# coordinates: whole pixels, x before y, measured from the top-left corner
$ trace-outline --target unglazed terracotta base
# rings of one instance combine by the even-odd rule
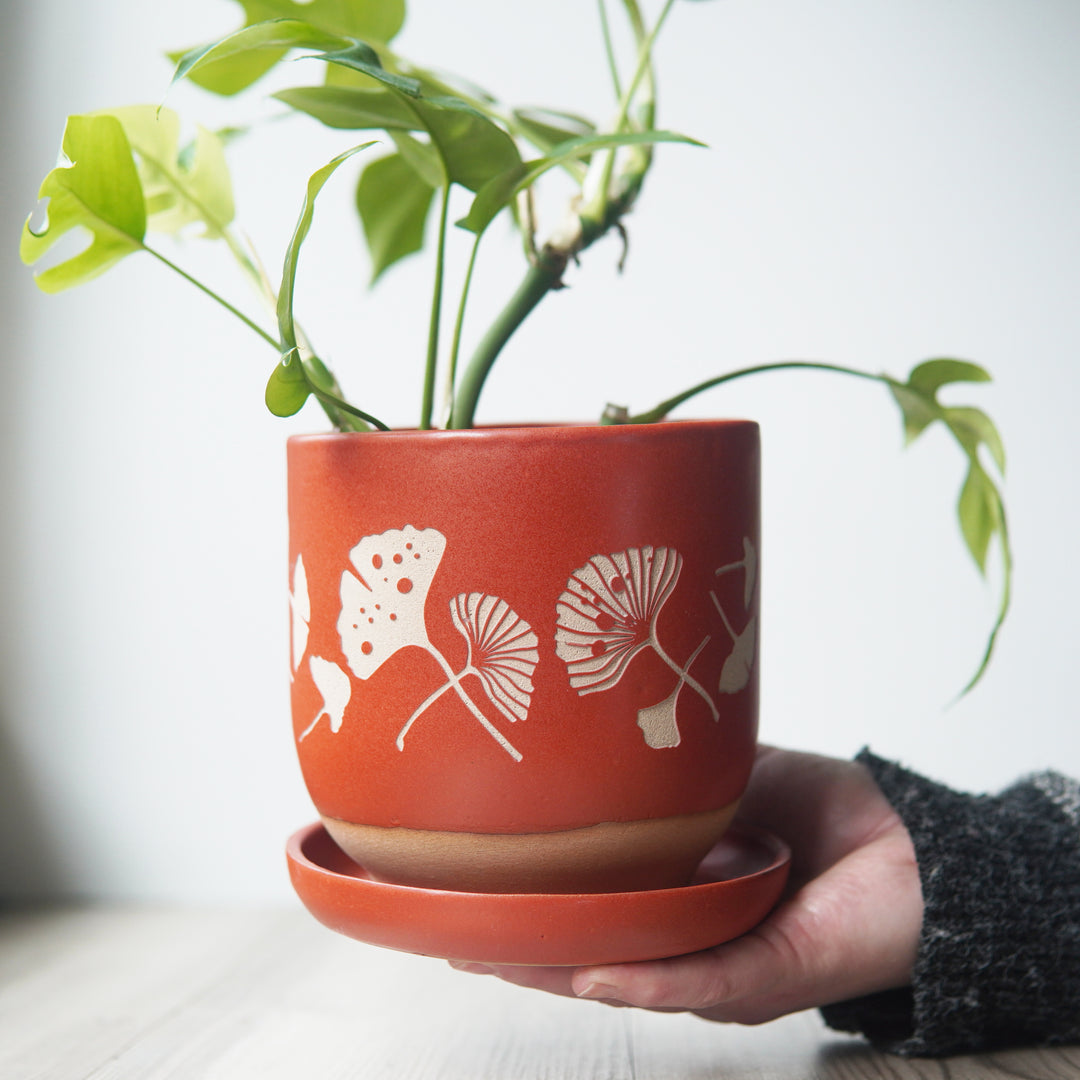
[[[630,822],[609,822],[567,831],[517,834],[484,834],[381,827],[355,824],[324,816],[324,825],[339,847],[376,879],[416,887],[490,893],[581,893],[622,892],[686,886],[700,862],[726,831],[737,809],[737,802],[713,811]]]

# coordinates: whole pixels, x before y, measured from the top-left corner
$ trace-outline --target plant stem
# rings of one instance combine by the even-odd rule
[[[658,422],[674,409],[696,395],[720,385],[743,377],[772,371],[802,369],[830,371],[892,385],[894,381],[889,376],[875,374],[825,362],[801,361],[781,361],[732,371],[708,380],[664,401],[649,411],[623,419],[605,418],[604,423],[617,423],[640,424]]]
[[[469,260],[456,315],[446,380],[445,404],[447,423],[453,415],[455,400],[455,389],[457,378],[457,365],[466,308],[482,234],[481,232],[475,238]]]
[[[506,342],[547,293],[559,287],[566,264],[566,257],[546,250],[529,269],[512,297],[489,328],[473,355],[463,375],[460,386],[456,394],[449,423],[449,428],[468,428],[473,426],[478,399],[491,368]]]
[[[372,425],[380,431],[390,431],[389,427],[377,418],[363,410],[346,402],[340,395],[310,384],[311,393],[318,401],[331,421],[339,430],[348,431],[369,430]],[[347,422],[341,415],[341,412],[363,423]]]
[[[384,424],[374,417],[348,404],[335,394],[312,386],[312,392],[332,425],[341,430],[365,430],[370,423],[381,430],[388,430]],[[215,301],[240,320],[274,348],[280,357],[282,350],[281,343],[267,333],[255,323],[222,297],[153,248],[143,244],[143,249]],[[355,419],[344,419],[342,412]],[[231,242],[230,247],[237,254]],[[242,265],[247,260],[241,259]]]
[[[603,228],[608,216],[608,202],[617,151],[613,149],[604,153],[595,166],[590,168],[583,191],[584,206],[580,214],[585,232],[589,232],[598,227]],[[651,70],[651,54],[653,45],[668,15],[674,4],[674,0],[667,1],[650,33],[641,38],[642,28],[635,18],[634,28],[638,41],[638,59],[632,78],[620,97],[616,117],[611,129],[614,134],[622,133],[626,127],[630,107],[642,81]],[[634,4],[630,9],[633,15],[640,16]],[[649,108],[652,103],[650,94]]]
[[[606,0],[597,0],[599,14],[605,51],[616,99],[620,99],[622,95],[621,85],[611,36],[606,4]]]
[[[1003,569],[1003,590],[996,619],[977,670],[953,703],[966,695],[981,679],[989,664],[998,636],[1009,610],[1011,602],[1011,582],[1013,566],[1013,560],[1004,507],[999,494],[997,502],[1000,523],[999,530],[999,539]]]
[[[195,286],[239,319],[269,344],[280,354],[281,348],[279,341],[271,336],[249,318],[218,294],[151,247],[142,244],[143,249],[156,258],[166,266]]]
[[[619,133],[625,125],[633,99],[643,79],[650,72],[652,48],[674,4],[674,0],[667,0],[653,28],[640,43],[637,65],[633,76],[620,101],[619,111],[614,130]]]
[[[524,279],[478,345],[455,393],[448,427],[453,428],[473,427],[478,399],[493,364],[508,340],[544,296],[562,286],[562,276],[569,261],[615,226],[633,204],[651,159],[651,148],[642,152],[644,156],[615,192],[610,191],[615,159],[615,150],[595,157],[585,177],[582,193],[583,209],[576,211],[577,233],[557,246],[549,244],[533,259]],[[652,82],[651,53],[654,42],[675,2],[667,0],[652,30],[646,33],[636,0],[624,0],[638,46],[637,64],[631,82],[621,91],[614,133],[619,133],[626,127],[630,107],[644,79],[647,87],[645,105],[651,127],[654,95]],[[613,76],[618,86],[603,0],[600,9]]]
[[[450,193],[450,182],[443,187],[431,312],[429,325],[428,342],[420,425],[420,430],[429,430],[432,426],[438,354],[439,328],[440,323],[445,259],[445,251]]]

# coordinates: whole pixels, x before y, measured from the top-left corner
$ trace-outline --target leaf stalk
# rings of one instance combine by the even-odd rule
[[[623,411],[610,408],[606,411],[601,422],[605,424],[646,424],[660,422],[674,409],[699,394],[728,382],[744,377],[773,371],[801,369],[830,371],[893,385],[897,381],[886,375],[871,373],[827,362],[807,361],[779,361],[735,370],[707,380],[662,402],[650,410],[636,415],[626,415]]]
[[[438,359],[438,350],[444,276],[446,240],[451,183],[447,182],[442,191],[435,269],[428,337],[420,423],[420,430],[430,430],[432,426]]]

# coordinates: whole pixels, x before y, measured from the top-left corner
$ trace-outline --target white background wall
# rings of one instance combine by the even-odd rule
[[[709,151],[666,147],[631,225],[631,260],[620,280],[615,242],[588,252],[571,288],[549,299],[505,356],[483,402],[483,420],[591,419],[609,399],[642,408],[718,370],[781,358],[818,358],[900,374],[930,355],[956,355],[987,365],[997,381],[953,397],[984,406],[1000,423],[1010,455],[1007,492],[1017,565],[1014,608],[990,671],[975,693],[946,709],[976,664],[996,605],[997,567],[987,588],[966,559],[952,515],[963,461],[941,433],[902,452],[898,416],[883,389],[824,375],[774,375],[712,394],[683,413],[756,417],[765,438],[763,738],[847,756],[866,744],[960,787],[993,789],[1026,770],[1053,765],[1080,775],[1080,720],[1073,700],[1080,610],[1078,457],[1080,228],[1080,11],[1071,0],[818,0],[729,0],[678,6],[659,50],[663,123],[706,140]],[[66,113],[161,98],[171,69],[160,53],[231,29],[239,18],[226,0],[92,5],[46,0],[6,5],[2,96],[2,393],[0,397],[0,612],[0,892],[247,902],[286,898],[282,842],[312,816],[294,759],[288,724],[283,441],[288,433],[323,428],[315,407],[286,423],[266,415],[260,396],[273,356],[254,336],[145,258],[133,258],[89,287],[54,298],[39,294],[15,255],[19,228],[55,155]],[[428,268],[402,265],[370,296],[349,204],[351,177],[328,187],[302,267],[299,312],[355,397],[392,424],[414,424],[416,417]],[[399,47],[419,60],[468,74],[510,99],[606,115],[606,86],[593,5],[571,0],[535,5],[415,0]],[[297,121],[272,126],[239,146],[234,165],[241,220],[272,267],[279,261],[309,173],[351,141]],[[474,330],[518,272],[516,245],[499,229],[489,242]],[[228,121],[232,108],[182,87],[168,101],[210,127]],[[243,283],[208,268],[207,275],[240,298]],[[194,245],[179,256],[193,266],[211,266]]]

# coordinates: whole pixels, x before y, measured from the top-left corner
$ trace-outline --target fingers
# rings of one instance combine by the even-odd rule
[[[490,965],[451,961],[451,966],[457,970],[475,974],[486,974],[495,975],[507,982],[544,991],[562,996],[576,996],[571,986],[571,979],[574,969],[565,967]]]
[[[461,972],[494,975],[503,981],[527,988],[536,989],[566,997],[579,997],[584,996],[575,991],[572,980],[576,969],[569,967],[518,966],[510,965],[488,965],[464,962],[451,961],[450,966]],[[624,1008],[627,1002],[588,995],[604,1004]],[[687,1011],[683,1008],[661,1008],[657,1011]]]
[[[649,1009],[681,1008],[718,1020],[757,1024],[798,1010],[906,984],[910,978],[922,917],[921,892],[907,834],[900,833],[848,858],[797,893],[760,926],[739,939],[697,954],[660,961],[579,969],[571,976],[571,988],[577,996],[618,1001]]]
[[[663,960],[572,969],[458,965],[461,970],[487,970],[509,982],[553,993],[658,1010],[687,1010],[718,1020],[757,1024],[791,1012],[908,984],[911,977],[922,921],[923,903],[913,846],[905,827],[861,765],[764,747],[758,758],[739,816],[769,828],[786,838],[795,850],[789,898],[758,927],[739,939],[693,955]]]
[[[807,982],[793,963],[793,955],[778,924],[771,930],[761,927],[735,942],[696,954],[646,963],[580,969],[572,975],[571,986],[578,997],[623,1003],[652,1010],[677,1009],[692,1011],[715,1020],[752,1024],[767,1021],[801,1006],[793,989]],[[795,980],[788,983],[785,974]]]

